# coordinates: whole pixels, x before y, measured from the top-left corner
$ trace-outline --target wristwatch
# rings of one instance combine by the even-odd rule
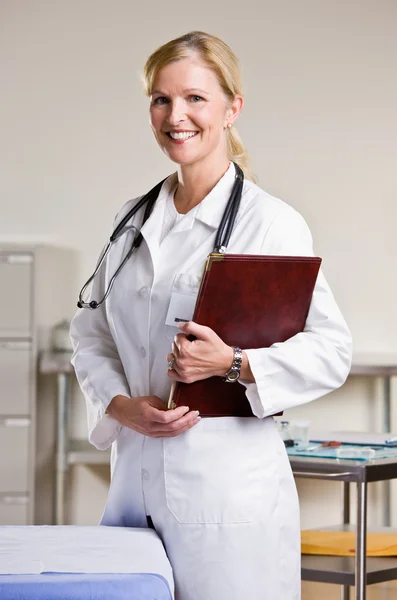
[[[225,377],[225,381],[232,383],[237,381],[240,377],[240,372],[242,363],[243,355],[242,351],[239,347],[232,346],[234,353],[233,362],[230,370],[226,373]]]

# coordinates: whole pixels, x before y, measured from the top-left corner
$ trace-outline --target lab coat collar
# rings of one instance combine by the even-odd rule
[[[184,218],[175,225],[174,232],[188,229],[192,227],[195,219],[196,219],[215,229],[219,227],[223,213],[230,196],[235,180],[236,171],[233,163],[230,163],[229,168],[215,186],[203,200],[198,205],[197,210],[193,209],[186,214]],[[160,193],[159,198],[165,201],[168,195],[178,182],[177,173],[173,173],[165,182]]]
[[[175,233],[192,228],[195,220],[196,219],[214,229],[218,228],[231,193],[235,180],[235,168],[232,162],[231,162],[227,171],[204,199],[199,204],[197,210],[193,209],[180,221],[175,226],[173,232]],[[144,225],[141,231],[149,246],[153,261],[157,254],[159,237],[162,226],[165,204],[168,196],[179,180],[177,173],[174,173],[167,178],[162,187],[154,207],[152,215]]]
[[[218,229],[235,181],[236,171],[233,163],[231,162],[227,171],[211,191],[201,202],[196,214],[196,218],[214,229]]]

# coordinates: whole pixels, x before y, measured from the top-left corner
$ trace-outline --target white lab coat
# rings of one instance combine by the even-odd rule
[[[194,428],[175,438],[152,439],[122,426],[105,413],[108,403],[118,394],[134,397],[154,394],[167,401],[170,386],[166,360],[174,335],[180,331],[165,324],[171,294],[176,291],[195,295],[197,291],[205,258],[213,248],[216,232],[234,181],[234,167],[231,163],[229,170],[197,208],[183,217],[159,245],[165,202],[176,183],[176,174],[166,179],[151,216],[142,229],[143,243],[121,272],[105,305],[93,311],[81,309],[72,321],[71,334],[75,349],[73,363],[87,403],[89,439],[98,449],[105,449],[112,443],[111,484],[102,524],[146,527],[146,515],[150,514],[167,550],[174,571],[177,600],[296,600],[300,598],[299,510],[296,491],[288,459],[271,415],[318,398],[343,384],[349,372],[351,357],[351,339],[348,329],[322,273],[318,277],[304,332],[267,349],[245,349],[256,383],[246,383],[246,394],[256,418],[204,418]],[[231,253],[295,255],[313,255],[311,234],[302,216],[286,203],[266,193],[250,181],[245,181],[240,209],[228,248]],[[98,299],[131,244],[132,235],[129,231],[115,243],[95,285],[92,297]],[[117,224],[137,200],[126,203],[115,220]],[[132,223],[139,227],[143,217],[140,211]]]

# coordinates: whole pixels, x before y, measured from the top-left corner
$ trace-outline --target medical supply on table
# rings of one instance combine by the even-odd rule
[[[371,459],[375,458],[376,454],[376,450],[374,448],[361,446],[342,446],[336,449],[336,458],[353,459]]]
[[[342,443],[369,446],[385,446],[392,447],[397,446],[397,436],[393,433],[382,433],[339,431],[340,432],[330,431],[311,431],[310,436],[312,442],[321,442],[333,440],[337,440]]]
[[[295,445],[287,449],[287,453],[291,456],[305,456],[313,458],[333,459],[356,460],[367,460],[388,458],[397,456],[397,448],[376,446],[374,447],[365,447],[358,445],[346,444],[342,444],[338,446],[324,445],[323,443],[319,444],[313,442],[305,448]]]
[[[291,436],[289,425],[289,421],[282,421],[278,422],[278,428],[281,438],[283,441],[286,447],[292,447],[294,446],[294,442]]]
[[[310,421],[306,420],[294,420],[292,423],[292,437],[294,440],[295,444],[302,448],[308,447],[309,443],[309,433]]]
[[[341,442],[331,441],[329,442],[324,442],[319,444],[309,445],[305,447],[305,450],[308,451],[312,452],[321,448],[329,447],[334,448],[341,446]]]
[[[281,438],[284,441],[292,439],[291,436],[289,425],[289,421],[280,421],[279,424],[279,430]]]
[[[127,214],[120,222],[111,235],[109,241],[101,255],[94,272],[83,286],[79,294],[77,305],[80,308],[96,309],[103,304],[108,296],[118,275],[130,257],[141,244],[143,237],[141,232],[133,226],[126,226],[128,221],[139,211],[141,207],[146,206],[143,218],[142,227],[150,216],[165,179],[164,179],[148,192]],[[133,231],[134,237],[131,247],[110,279],[109,284],[102,298],[98,301],[94,300],[87,302],[83,300],[84,293],[97,274],[112,246],[122,235],[129,231]],[[221,254],[225,253],[233,230],[241,199],[243,189],[244,177],[243,172],[237,164],[233,162],[236,174],[234,184],[227,204],[218,229],[213,252]]]
[[[297,446],[308,449],[310,447],[309,438],[309,433],[310,421],[306,420],[290,420],[292,421],[283,420],[277,422],[279,432],[281,437],[284,442],[286,447],[290,447]],[[319,444],[315,444],[312,448],[317,448]]]

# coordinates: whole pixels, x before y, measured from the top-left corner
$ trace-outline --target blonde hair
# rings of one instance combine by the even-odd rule
[[[198,31],[193,31],[170,41],[160,47],[147,59],[143,72],[143,84],[147,97],[151,95],[157,74],[163,67],[172,62],[192,55],[192,53],[197,53],[207,65],[215,74],[221,88],[228,99],[232,101],[237,94],[242,95],[241,76],[237,57],[228,45],[219,38],[210,34]],[[251,170],[249,158],[247,152],[234,125],[227,133],[228,138],[227,142],[228,158],[238,164],[243,171],[246,178],[255,181],[255,177]]]

